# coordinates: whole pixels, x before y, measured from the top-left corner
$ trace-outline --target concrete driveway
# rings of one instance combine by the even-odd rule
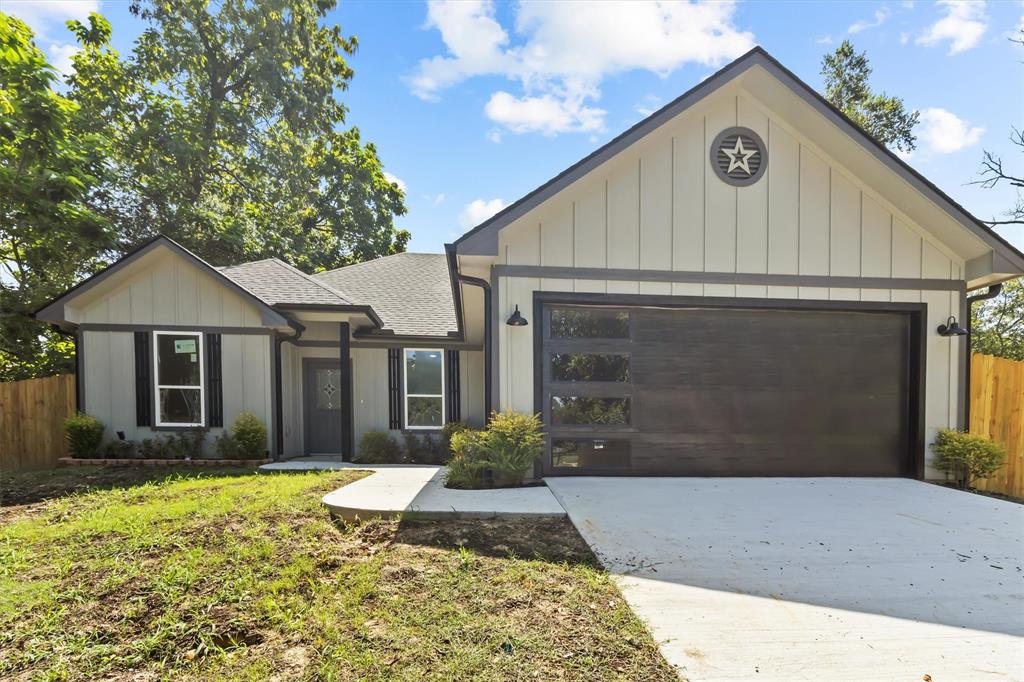
[[[564,478],[546,480],[578,529],[616,578],[628,603],[646,621],[669,661],[689,680],[898,680],[907,681],[1022,680],[1024,669],[1024,506],[909,480],[887,479]]]

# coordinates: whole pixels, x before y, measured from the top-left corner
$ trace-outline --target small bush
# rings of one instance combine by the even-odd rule
[[[1003,445],[978,435],[951,429],[940,429],[935,442],[930,447],[936,456],[934,463],[936,468],[953,474],[962,488],[966,487],[976,479],[987,478],[993,474],[1004,464],[1006,457],[1006,450]]]
[[[449,422],[444,425],[441,430],[441,445],[445,457],[452,455],[452,439],[454,435],[471,429],[468,423],[460,420],[455,422]]]
[[[391,464],[400,463],[405,459],[402,447],[389,433],[382,431],[368,431],[361,437],[358,452],[355,458],[356,462],[372,464]]]
[[[225,432],[214,439],[214,449],[218,458],[222,459],[231,460],[240,459],[238,444],[229,432]]]
[[[102,447],[102,457],[105,459],[128,459],[133,458],[135,451],[135,444],[129,440],[113,440],[105,443]]]
[[[453,434],[451,440],[452,458],[448,463],[446,475],[446,486],[456,488],[500,487],[521,484],[529,468],[543,453],[542,423],[536,415],[528,415],[508,411],[493,414],[485,431],[465,430]]]
[[[104,425],[99,420],[84,413],[79,412],[66,418],[63,426],[72,456],[76,458],[96,458],[100,456],[100,449],[103,437]]]
[[[168,434],[164,442],[164,450],[166,458],[173,459],[200,459],[203,454],[202,449],[206,434],[204,430],[197,428]]]
[[[405,444],[406,461],[419,464],[443,464],[446,459],[446,451],[441,440],[428,433],[421,434],[409,431],[403,433]]]
[[[263,422],[251,412],[242,412],[237,416],[230,429],[230,436],[234,441],[236,449],[236,459],[261,459],[265,457],[267,450],[267,429]]]

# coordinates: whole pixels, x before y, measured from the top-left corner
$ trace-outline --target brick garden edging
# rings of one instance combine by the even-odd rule
[[[199,459],[188,460],[182,459],[83,459],[68,457],[63,457],[58,460],[61,465],[84,466],[182,466],[215,467],[225,467],[229,466],[242,467],[256,467],[272,462],[270,459],[249,460]]]

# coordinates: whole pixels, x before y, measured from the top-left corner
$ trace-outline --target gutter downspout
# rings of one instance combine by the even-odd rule
[[[449,269],[454,277],[453,288],[455,289],[456,299],[459,305],[457,310],[461,332],[462,324],[462,315],[461,298],[458,294],[458,287],[455,282],[468,285],[482,287],[484,294],[484,387],[484,402],[485,422],[489,420],[492,410],[492,292],[490,283],[483,279],[462,274],[458,269],[456,247],[452,244],[446,244],[446,251],[449,263]]]
[[[966,337],[966,355],[964,409],[964,430],[970,432],[971,390],[972,339],[973,303],[994,298],[1002,292],[1003,284],[999,284],[991,285],[985,293],[975,295],[966,298],[966,314],[965,327],[968,333]]]
[[[274,414],[275,426],[274,430],[275,444],[274,461],[279,461],[283,452],[283,419],[281,347],[285,342],[294,343],[300,339],[306,327],[294,320],[288,320],[288,325],[296,332],[289,336],[283,336],[279,334],[275,334],[274,342],[275,346],[274,359]]]

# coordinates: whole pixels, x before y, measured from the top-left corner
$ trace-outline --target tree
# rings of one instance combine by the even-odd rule
[[[1024,185],[1024,172],[1009,171],[1004,168],[1003,158],[985,149],[983,156],[981,178],[973,183],[986,188],[993,188],[1003,183],[1008,184],[1016,189],[1016,196],[1014,205],[1003,213],[1003,220],[994,219],[982,221],[991,226],[1004,225],[1024,225],[1024,197],[1021,193],[1021,189]],[[1024,152],[1024,133],[1018,128],[1011,126],[1010,142],[1017,147],[1019,151]],[[1014,43],[1024,46],[1024,29],[1020,29],[1017,36],[1009,39]]]
[[[71,370],[72,342],[33,320],[29,313],[101,265],[113,242],[108,223],[87,205],[91,194],[106,176],[107,138],[86,126],[79,106],[53,89],[57,74],[34,43],[32,31],[21,21],[0,12],[0,311],[0,379],[5,381]]]
[[[972,314],[972,351],[1020,361],[1024,361],[1024,284],[1019,278],[1004,284],[1003,290],[997,297],[975,304]]]
[[[825,80],[825,98],[882,145],[906,152],[915,150],[916,138],[913,131],[919,120],[919,111],[907,111],[902,99],[881,93],[875,95],[868,82],[872,70],[865,52],[856,53],[850,40],[844,40],[834,53],[823,56],[821,73]]]
[[[122,59],[108,46],[108,37],[77,22],[69,24],[83,46],[82,64],[76,59],[69,95],[99,123],[114,121],[113,179],[94,206],[114,224],[125,250],[157,232],[170,236],[217,265],[276,255],[306,270],[330,268],[405,249],[409,234],[394,228],[394,217],[405,212],[401,190],[386,180],[375,146],[362,143],[358,129],[341,129],[347,110],[336,94],[346,89],[354,73],[344,58],[357,50],[357,39],[342,36],[340,27],[322,25],[321,20],[334,5],[333,0],[224,0],[213,5],[206,0],[135,0],[130,11],[148,25],[128,59]]]

